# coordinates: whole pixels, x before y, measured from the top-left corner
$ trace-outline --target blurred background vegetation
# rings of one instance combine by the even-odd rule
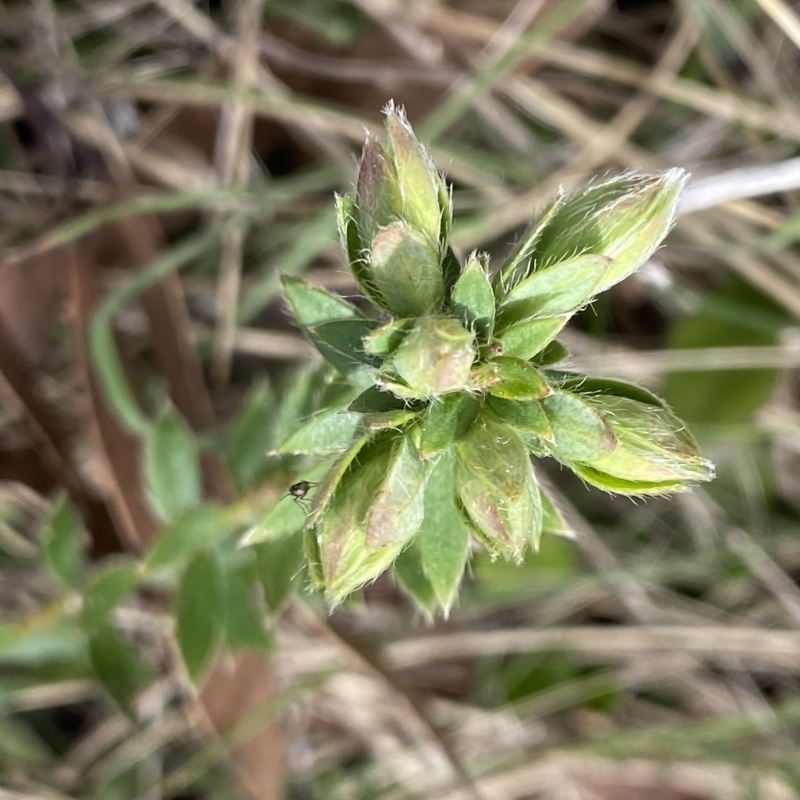
[[[251,798],[596,798],[668,800],[800,797],[800,457],[799,392],[800,212],[800,17],[785,0],[295,0],[31,0],[0,4],[0,793],[3,798]],[[663,394],[718,464],[718,480],[683,497],[635,503],[590,490],[552,462],[541,469],[559,500],[574,538],[550,537],[517,568],[475,552],[459,601],[448,620],[421,620],[400,588],[385,577],[332,617],[306,589],[295,541],[276,542],[255,555],[221,544],[222,585],[200,553],[181,577],[141,570],[178,560],[221,529],[245,529],[299,477],[315,478],[305,464],[267,456],[272,444],[336,393],[290,320],[279,294],[279,274],[298,274],[350,297],[355,291],[335,241],[332,193],[351,189],[365,126],[377,131],[381,109],[393,98],[454,186],[455,246],[501,253],[560,184],[573,188],[601,173],[686,167],[693,175],[677,226],[656,258],[573,320],[563,337],[581,370],[636,381]],[[177,511],[199,505],[198,515],[152,558],[152,546]],[[177,655],[175,630],[192,679],[214,664],[195,692]],[[279,516],[301,513],[288,497]]]

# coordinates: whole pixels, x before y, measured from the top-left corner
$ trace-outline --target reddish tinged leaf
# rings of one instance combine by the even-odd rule
[[[381,146],[375,139],[368,137],[362,152],[356,186],[356,201],[358,229],[363,242],[370,247],[375,236],[380,228],[402,218],[402,201],[394,169]]]
[[[424,489],[430,470],[421,460],[417,451],[408,436],[402,436],[395,449],[385,474],[383,482],[368,512],[366,523],[366,546],[373,548],[407,541],[416,533],[422,521],[424,512]]]
[[[520,562],[529,544],[538,545],[542,522],[542,507],[538,486],[526,448],[515,432],[507,427],[482,419],[456,447],[455,485],[465,519],[490,552]]]

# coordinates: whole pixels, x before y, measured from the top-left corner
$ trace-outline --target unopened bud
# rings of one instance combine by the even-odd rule
[[[419,232],[424,233],[432,247],[438,250],[441,226],[440,187],[441,180],[431,159],[427,152],[417,140],[403,112],[390,105],[386,111],[386,122],[387,134],[386,153],[394,165],[401,198],[403,219]]]
[[[414,328],[406,337],[395,353],[391,362],[395,370],[416,397],[423,398],[433,397],[452,391],[465,388],[469,381],[471,366],[476,354],[473,334],[465,329],[456,319],[444,317],[421,317]]]
[[[602,473],[634,484],[673,484],[669,491],[684,491],[692,483],[711,480],[715,474],[712,463],[700,455],[697,444],[682,422],[664,407],[647,404],[630,398],[598,394],[585,397],[586,402],[596,409],[610,427],[617,441],[616,448],[584,461],[588,466]]]
[[[602,292],[632,273],[647,260],[665,237],[674,221],[678,200],[688,178],[688,173],[677,167],[657,175],[625,174],[592,186],[570,199],[558,209],[544,229],[533,251],[531,264],[538,270],[580,255],[601,255],[612,259],[614,264],[595,288],[596,293]]]
[[[356,222],[361,239],[365,246],[369,247],[380,228],[402,218],[402,202],[395,172],[381,145],[374,139],[370,137],[366,141],[360,162],[356,188]]]

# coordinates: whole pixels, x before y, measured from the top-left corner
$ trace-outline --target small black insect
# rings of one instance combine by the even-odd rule
[[[287,496],[292,497],[308,514],[309,510],[308,502],[305,499],[310,489],[318,484],[303,480],[295,483],[290,486],[288,491]]]

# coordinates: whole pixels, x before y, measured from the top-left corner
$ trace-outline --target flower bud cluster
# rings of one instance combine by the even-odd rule
[[[309,420],[303,442],[316,435],[319,453],[340,453],[318,488],[307,519],[307,545],[312,574],[334,604],[381,574],[413,540],[426,520],[426,485],[438,461],[452,459],[446,502],[454,506],[453,516],[492,553],[519,562],[557,513],[537,481],[530,455],[554,457],[590,484],[621,495],[655,495],[680,491],[713,477],[713,465],[700,455],[696,442],[660,398],[623,382],[587,378],[554,368],[566,351],[554,340],[567,321],[596,296],[633,272],[648,259],[673,225],[676,204],[688,176],[678,168],[656,175],[627,174],[598,183],[570,198],[561,192],[539,216],[492,278],[487,255],[473,253],[462,264],[449,246],[452,212],[448,188],[400,111],[387,108],[385,141],[368,137],[360,162],[355,197],[337,197],[338,225],[343,250],[356,280],[376,311],[369,316],[337,297],[294,278],[285,280],[286,295],[298,321],[325,358],[363,391],[349,407]],[[461,531],[440,530],[440,537],[461,536]]]

